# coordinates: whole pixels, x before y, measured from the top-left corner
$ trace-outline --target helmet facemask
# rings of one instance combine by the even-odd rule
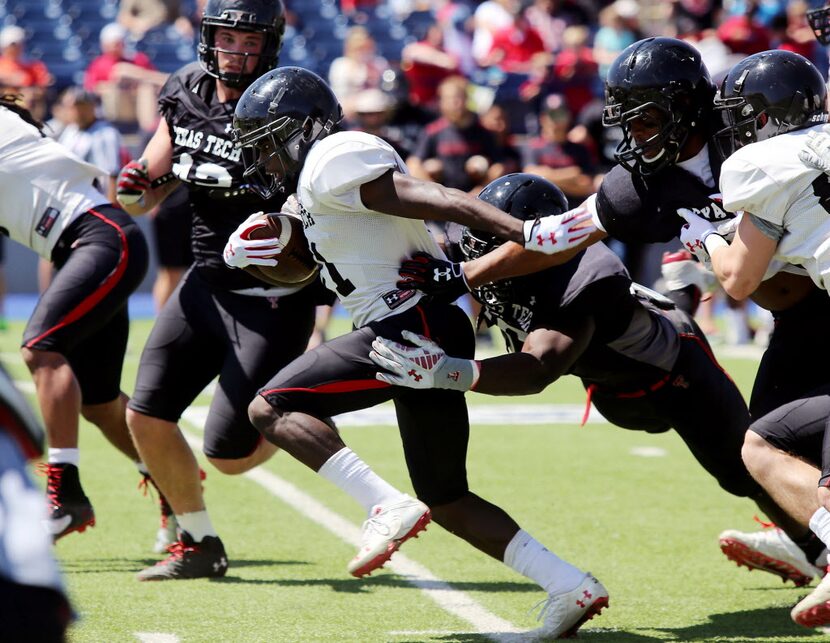
[[[620,127],[623,138],[615,150],[615,158],[625,169],[642,176],[651,175],[676,162],[682,147],[688,138],[689,130],[687,126],[681,123],[682,116],[673,111],[669,103],[653,101],[642,102],[624,111],[625,103],[632,104],[630,99],[624,102],[607,102],[603,115],[603,125],[607,127],[616,126]],[[632,132],[632,124],[639,120],[641,124],[659,122],[659,130],[643,142],[638,144]]]
[[[227,9],[217,16],[205,15],[201,20],[198,56],[201,64],[207,73],[220,80],[231,88],[244,89],[268,70],[276,67],[284,28],[284,21],[276,27],[272,24],[257,22],[256,15],[235,9]],[[259,53],[241,52],[224,49],[216,45],[216,33],[219,28],[231,29],[238,32],[259,33],[263,34],[262,46]],[[241,57],[241,68],[239,72],[231,72],[220,70],[218,54]],[[252,71],[248,71],[248,59],[258,57],[257,63]]]
[[[483,306],[497,316],[501,315],[512,296],[512,280],[506,279],[496,282],[488,283],[472,288],[472,296]],[[488,233],[475,231],[465,227],[462,233],[460,248],[466,262],[480,257],[492,251],[501,245],[502,241]]]
[[[301,122],[296,118],[288,116],[276,117],[279,102],[284,94],[284,89],[271,102],[268,109],[268,118],[252,123],[255,127],[246,132],[245,124],[237,122],[234,131],[234,139],[241,148],[243,162],[245,166],[244,177],[251,181],[249,187],[267,200],[295,179],[312,144],[330,133],[337,123],[331,120],[324,122],[309,115]],[[274,161],[278,162],[278,168],[274,172]]]
[[[806,15],[809,24],[812,29],[817,40],[823,45],[830,45],[830,7],[827,6],[815,9],[808,11]]]

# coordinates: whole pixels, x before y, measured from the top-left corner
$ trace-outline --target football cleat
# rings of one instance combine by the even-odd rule
[[[49,516],[44,522],[44,527],[55,541],[73,532],[82,532],[95,525],[95,517],[93,507],[81,487],[78,469],[76,465],[65,463],[40,463],[37,467],[38,474],[47,476],[47,485],[46,492],[49,505]]]
[[[790,614],[793,621],[798,624],[807,627],[821,627],[830,625],[830,574],[827,574],[816,588],[807,596],[803,599],[792,609]]]
[[[370,516],[363,524],[362,544],[356,555],[347,566],[349,573],[356,577],[362,577],[383,566],[399,548],[402,543],[424,530],[431,519],[430,510],[425,504],[405,494],[403,499],[391,504],[373,506]]]
[[[602,610],[609,606],[609,596],[605,587],[589,572],[576,587],[569,591],[550,594],[547,599],[540,603],[541,609],[536,620],[544,620],[544,624],[538,629],[527,634],[536,639],[561,639],[575,637],[578,629],[587,621],[600,614]]]
[[[181,531],[179,541],[168,547],[169,557],[141,571],[137,575],[138,581],[153,581],[223,577],[228,569],[228,562],[223,544],[218,536],[206,536],[201,542],[195,542],[188,532]]]
[[[726,530],[719,535],[720,548],[728,559],[751,570],[758,569],[781,577],[784,582],[789,580],[799,587],[809,584],[814,578],[823,576],[824,571],[810,563],[801,549],[779,528],[756,532],[742,532],[735,530]]]

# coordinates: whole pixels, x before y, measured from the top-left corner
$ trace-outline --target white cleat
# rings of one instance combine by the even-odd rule
[[[755,532],[742,532],[735,530],[726,530],[719,535],[720,548],[728,559],[740,566],[745,566],[750,569],[759,569],[781,577],[784,582],[790,580],[800,587],[808,584],[815,578],[820,578],[825,573],[821,569],[810,563],[801,549],[779,528]]]
[[[364,522],[361,548],[347,566],[349,573],[356,577],[362,577],[383,566],[399,548],[402,543],[424,530],[431,519],[430,509],[423,503],[407,495],[403,499],[391,504],[377,505],[372,508],[369,518]]]
[[[791,617],[794,622],[800,625],[812,628],[830,625],[830,574],[827,574],[818,586],[806,597],[799,602],[791,611]]]
[[[171,514],[168,516],[162,515],[161,524],[156,534],[156,538],[153,547],[154,553],[163,553],[167,551],[169,547],[180,539],[177,532],[178,526],[175,515]]]
[[[605,587],[589,572],[576,587],[569,591],[552,594],[544,601],[537,620],[544,620],[544,625],[536,630],[528,633],[534,640],[546,640],[570,638],[576,636],[577,631],[583,624],[597,615],[609,605],[609,596]]]

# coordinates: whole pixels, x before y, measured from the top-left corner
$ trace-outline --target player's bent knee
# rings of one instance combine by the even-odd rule
[[[280,411],[271,406],[263,397],[257,395],[249,405],[248,410],[249,419],[252,425],[270,442],[275,443],[277,436],[277,428],[278,420],[282,415]]]
[[[247,472],[256,465],[251,463],[251,458],[231,459],[217,458],[207,457],[208,461],[220,472],[226,475],[238,475]]]
[[[21,355],[26,365],[31,372],[41,368],[56,368],[66,364],[66,358],[58,352],[31,349],[24,347],[21,350]]]
[[[741,453],[742,460],[749,471],[753,474],[761,473],[768,464],[773,447],[760,435],[754,431],[748,430],[745,435]]]

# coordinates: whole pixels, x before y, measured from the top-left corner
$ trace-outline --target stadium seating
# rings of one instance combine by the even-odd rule
[[[98,36],[102,27],[116,18],[119,0],[0,0],[0,26],[16,23],[27,30],[27,55],[43,61],[56,78],[56,91],[82,80],[83,70],[92,58],[100,53]],[[340,10],[338,0],[322,0],[318,2],[294,2],[289,5],[297,18],[297,25],[287,27],[281,59],[281,63],[306,67],[326,77],[331,61],[342,54],[342,41],[351,22]],[[377,43],[379,53],[392,63],[400,61],[400,51],[405,43],[422,37],[433,16],[429,11],[417,11],[402,19],[392,13],[386,3],[380,3],[375,10],[375,20],[363,21]],[[195,44],[182,39],[176,31],[168,27],[151,30],[138,42],[132,44],[135,50],[145,52],[160,70],[169,72],[195,59]]]

